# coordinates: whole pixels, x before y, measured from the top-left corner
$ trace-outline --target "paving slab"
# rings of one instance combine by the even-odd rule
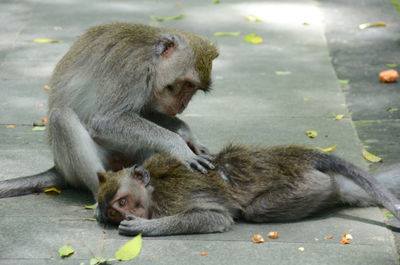
[[[46,132],[32,132],[31,123],[46,116],[47,93],[42,87],[47,84],[54,67],[79,35],[92,26],[113,21],[125,21],[188,30],[208,37],[217,44],[221,54],[214,64],[213,79],[213,91],[208,95],[197,94],[181,118],[188,122],[200,141],[216,153],[228,141],[249,143],[256,145],[296,144],[326,147],[337,145],[333,152],[367,170],[367,165],[361,156],[362,146],[345,99],[345,94],[338,82],[337,73],[332,65],[324,33],[323,14],[313,0],[296,0],[289,2],[265,1],[223,1],[218,5],[205,1],[188,0],[177,6],[176,1],[138,1],[118,0],[114,1],[42,0],[37,1],[23,0],[19,2],[5,0],[0,3],[0,19],[3,23],[0,32],[0,180],[41,172],[53,165],[51,153],[46,142]],[[142,252],[133,263],[146,264],[328,264],[398,264],[398,258],[391,237],[391,232],[386,226],[380,209],[373,207],[360,209],[339,209],[293,223],[256,224],[238,223],[228,233],[216,234],[144,238]],[[0,200],[0,264],[88,264],[93,255],[112,258],[116,250],[131,238],[118,235],[116,227],[100,225],[90,220],[93,212],[83,207],[94,202],[89,193],[66,190],[56,197],[40,194]],[[256,233],[266,234],[271,231],[280,231],[280,238],[261,244],[251,243],[251,236]],[[149,20],[150,15],[162,17],[185,13],[185,19],[160,23]],[[67,259],[58,258],[58,248],[68,243],[75,248],[75,254]],[[265,41],[259,45],[252,45],[242,41],[243,36],[249,33],[258,33]],[[35,38],[50,38],[63,41],[63,43],[42,44],[32,43]],[[241,31],[242,35],[235,37],[214,37],[213,32],[232,32]],[[343,233],[353,234],[352,244],[344,246],[339,243]],[[263,23],[246,22],[245,15],[254,15],[264,19]],[[320,135],[312,140],[305,135],[305,130],[317,130]],[[336,114],[343,114],[345,118],[339,121],[333,120]],[[399,228],[400,224],[393,224],[393,231]],[[276,71],[291,73],[279,76]],[[5,128],[9,124],[16,124],[15,128]],[[208,256],[201,256],[199,252],[207,252]],[[304,252],[299,251],[298,247],[304,247]]]

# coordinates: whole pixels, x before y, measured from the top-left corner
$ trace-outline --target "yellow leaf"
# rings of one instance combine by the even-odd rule
[[[184,16],[182,13],[181,15],[166,17],[160,17],[150,16],[150,19],[154,21],[162,22],[163,21],[167,21],[176,20],[184,18]]]
[[[6,125],[6,128],[15,128],[15,125]]]
[[[61,190],[56,189],[58,188],[52,187],[48,189],[43,192],[49,195],[57,195],[61,194]]]
[[[62,247],[58,250],[60,257],[64,258],[67,257],[71,256],[74,252],[74,251],[71,246],[66,245]]]
[[[61,41],[50,39],[42,38],[38,38],[33,41],[36,43],[63,43],[63,41]]]
[[[335,120],[340,120],[345,116],[341,114],[335,116]]]
[[[255,16],[249,15],[247,17],[246,15],[246,19],[249,21],[254,22],[263,22],[263,20]]]
[[[247,35],[242,39],[246,42],[248,42],[254,44],[259,44],[263,42],[263,39],[259,36],[253,33]]]
[[[94,209],[95,205],[96,207],[96,202],[95,204],[89,205],[85,205],[85,209]]]
[[[364,29],[372,27],[385,27],[386,25],[386,23],[382,22],[377,22],[375,23],[368,23],[360,24],[359,27],[361,30]]]
[[[318,135],[317,131],[311,130],[307,130],[306,133],[309,138],[314,138],[318,136]]]
[[[214,36],[237,36],[241,34],[241,32],[216,32],[215,31]]]
[[[324,148],[316,147],[314,148],[324,152],[329,152],[333,150],[337,145],[335,145],[328,148]]]
[[[141,234],[139,234],[130,241],[128,242],[118,250],[115,254],[115,258],[121,261],[126,261],[130,260],[134,258],[140,253],[142,245],[142,239]]]
[[[362,154],[364,158],[368,161],[373,162],[382,162],[383,160],[383,159],[372,154],[368,152],[364,149],[363,151],[362,149]]]

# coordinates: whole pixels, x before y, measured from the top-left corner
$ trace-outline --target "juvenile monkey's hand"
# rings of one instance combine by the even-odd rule
[[[153,230],[151,226],[151,220],[146,219],[134,216],[135,215],[129,215],[127,220],[123,220],[120,224],[118,230],[119,230],[119,234],[123,235],[132,236],[141,233],[144,235],[149,235],[149,232]]]

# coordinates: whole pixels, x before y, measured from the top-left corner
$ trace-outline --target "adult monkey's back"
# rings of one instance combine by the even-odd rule
[[[32,177],[4,181],[0,183],[0,197],[14,196],[33,192],[54,184],[63,186],[61,175],[68,184],[78,188],[88,188],[96,198],[98,183],[97,172],[111,169],[115,170],[135,163],[139,163],[155,150],[163,150],[173,155],[188,166],[204,172],[213,166],[209,161],[207,149],[194,138],[186,124],[175,116],[183,111],[198,89],[206,92],[210,89],[212,61],[218,56],[217,48],[207,40],[191,33],[136,24],[120,23],[112,23],[91,28],[88,32],[81,36],[57,65],[50,82],[48,135],[55,162],[55,168]]]

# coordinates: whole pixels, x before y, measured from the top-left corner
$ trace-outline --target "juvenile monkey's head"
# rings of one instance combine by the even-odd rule
[[[151,216],[150,204],[152,187],[149,184],[150,180],[150,176],[147,170],[139,166],[136,165],[131,168],[127,168],[116,172],[109,172],[105,173],[101,172],[97,173],[100,185],[98,192],[98,205],[100,213],[97,217],[99,222],[108,223],[119,224],[122,220],[127,219],[127,215],[134,215],[143,218],[150,218]]]
[[[211,78],[212,62],[218,55],[217,47],[208,40],[194,34],[176,30],[166,30],[156,44],[156,60],[155,85],[154,94],[160,107],[158,110],[173,116],[182,112],[187,106],[193,95],[199,90],[206,92],[210,90],[211,86]]]

